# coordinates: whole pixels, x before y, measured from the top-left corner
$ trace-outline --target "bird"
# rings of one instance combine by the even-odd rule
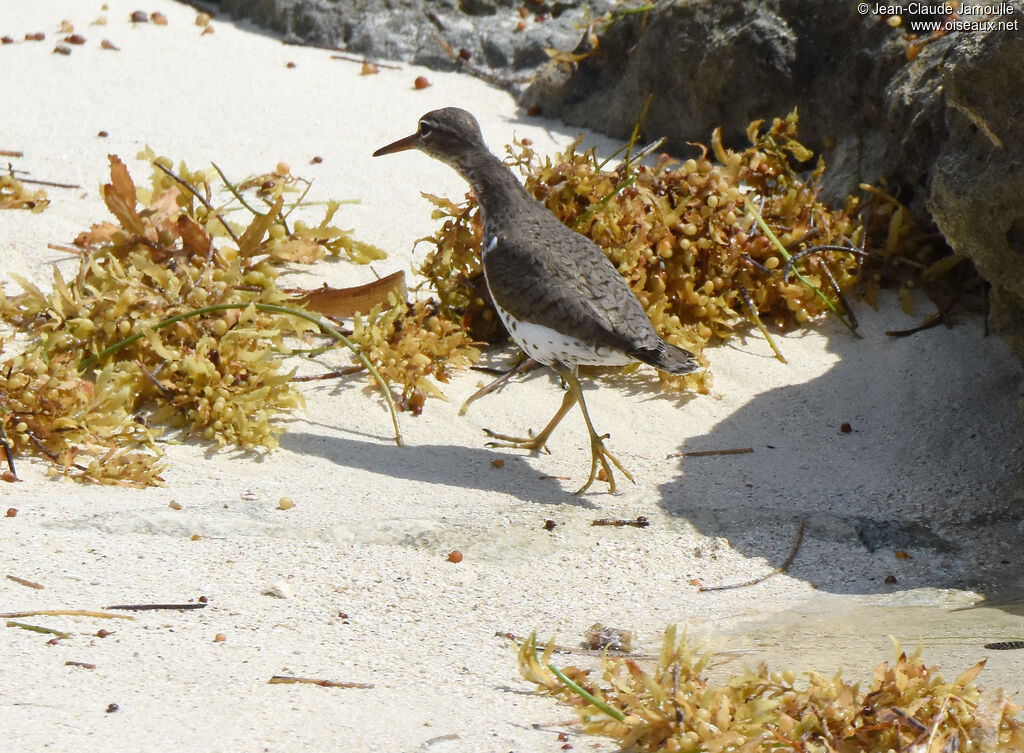
[[[426,113],[419,120],[416,132],[374,151],[374,157],[415,149],[455,169],[472,188],[482,217],[481,265],[493,305],[511,338],[528,356],[556,371],[567,389],[559,410],[538,434],[520,437],[484,430],[492,440],[487,446],[539,450],[545,449],[551,433],[578,402],[590,437],[591,463],[589,478],[575,494],[582,494],[594,483],[600,465],[612,494],[617,488],[610,463],[634,483],[633,477],[604,446],[609,435],[599,435],[592,423],[577,375],[579,366],[621,366],[638,361],[672,374],[686,374],[698,368],[694,354],[663,340],[657,333],[643,307],[615,266],[594,242],[564,224],[529,193],[511,170],[488,149],[475,116],[461,108],[447,107]]]

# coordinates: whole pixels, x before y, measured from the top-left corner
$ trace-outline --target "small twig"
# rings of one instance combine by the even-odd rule
[[[950,305],[934,313],[928,317],[920,324],[912,328],[901,330],[886,330],[885,335],[892,337],[906,337],[935,327],[947,323],[947,316],[952,306]]]
[[[454,733],[450,733],[442,735],[436,736],[425,741],[420,746],[424,748],[428,748],[438,743],[443,742],[458,740],[460,739],[459,735]]]
[[[73,666],[91,670],[95,670],[96,665],[92,663],[83,662],[79,661],[69,660],[65,662],[65,666]]]
[[[154,165],[178,183],[184,187],[204,205],[208,211],[214,214],[237,245],[239,242],[239,238],[219,212],[214,208],[207,198],[203,196],[190,184],[178,176],[172,171],[155,160],[152,164]]]
[[[43,445],[41,441],[35,435],[32,431],[27,432],[30,439],[36,447],[36,448],[42,452],[51,460],[56,461],[59,456],[57,453],[52,451]]]
[[[793,264],[797,261],[807,256],[819,253],[821,251],[830,251],[845,252],[860,258],[867,258],[872,255],[861,249],[850,247],[831,244],[824,244],[812,246],[790,254],[783,268],[783,281],[788,283],[788,278],[793,269]]]
[[[402,67],[398,65],[387,64],[364,57],[360,57],[346,54],[336,54],[329,56],[333,59],[359,63],[369,63],[379,68],[384,68],[396,70],[402,70]],[[337,50],[341,52],[340,48],[325,48]]]
[[[324,45],[305,42],[283,40],[282,44],[289,46],[311,47],[334,52],[340,54],[330,55],[331,59],[336,59],[362,63],[363,62],[371,62],[380,67],[401,70],[401,66],[381,63],[365,57],[358,57],[347,54],[348,50],[346,48],[333,45]]]
[[[626,527],[628,526],[640,528],[645,528],[650,526],[650,521],[644,516],[639,516],[635,519],[616,519],[604,518],[593,520],[591,523],[592,526],[603,526]]]
[[[205,608],[208,604],[201,602],[194,603],[170,604],[141,604],[113,605],[104,608],[111,610],[140,611],[173,610],[192,610]]]
[[[816,257],[815,262],[818,268],[826,279],[843,309],[848,317],[853,328],[857,328],[859,324],[852,308],[840,288],[832,273],[825,262],[820,257]]]
[[[746,263],[759,273],[766,277],[771,277],[772,271],[749,256],[745,253],[740,255],[741,260]]]
[[[30,611],[4,613],[0,613],[0,618],[5,619],[11,618],[16,619],[33,616],[79,616],[108,619],[121,619],[134,620],[134,617],[128,615],[114,614],[100,611],[82,610],[32,610]]]
[[[46,248],[80,256],[86,253],[84,249],[53,243],[48,243]]]
[[[360,364],[347,367],[343,369],[328,372],[323,374],[306,376],[300,376],[292,377],[291,382],[307,382],[334,379],[358,373],[366,369]]]
[[[798,238],[794,239],[787,245],[787,249],[797,246],[814,238],[821,234],[822,229],[820,227],[812,226]]]
[[[728,590],[756,585],[778,574],[782,573],[788,568],[795,558],[802,542],[804,529],[804,520],[801,519],[798,526],[795,540],[792,548],[789,554],[781,565],[768,573],[748,581],[739,583],[708,587],[700,586],[697,591],[704,592]]]
[[[20,151],[0,150],[0,156],[6,157],[21,158],[24,156],[24,153]]]
[[[438,30],[443,31],[445,27],[441,20],[438,17],[427,5],[423,5],[422,11],[424,15]]]
[[[27,434],[30,440],[36,447],[40,451],[52,461],[56,463],[60,462],[60,457],[58,453],[54,452],[45,446],[42,442],[32,431],[28,431]],[[64,464],[81,471],[88,471],[86,467],[77,463]]]
[[[41,185],[51,187],[71,189],[80,189],[82,186],[75,184],[68,184],[43,180],[24,178],[18,178],[20,183],[27,184]]]
[[[579,727],[581,723],[578,719],[569,719],[562,721],[540,722],[531,723],[530,727],[536,730],[540,730],[552,727]]]
[[[667,454],[666,459],[670,459],[680,457],[702,457],[720,455],[732,455],[753,453],[753,448],[747,447],[743,448],[735,448],[715,450],[690,451]]]
[[[168,388],[161,384],[154,374],[147,369],[141,360],[136,359],[135,363],[141,371],[163,396],[167,400],[173,403],[174,395]]]
[[[0,445],[10,473],[15,480],[19,480],[15,469],[13,458],[13,454],[10,441],[4,428],[4,423],[0,419]]]
[[[55,635],[61,638],[66,638],[70,636],[70,634],[56,629],[39,626],[9,620],[5,623],[7,627],[14,627],[38,633]]]
[[[28,580],[13,575],[7,574],[6,578],[21,585],[36,589],[43,589],[44,586],[36,582]]]
[[[343,682],[321,679],[301,677],[295,677],[275,675],[268,680],[268,684],[311,684],[323,687],[369,689],[376,687],[370,683],[348,682]]]

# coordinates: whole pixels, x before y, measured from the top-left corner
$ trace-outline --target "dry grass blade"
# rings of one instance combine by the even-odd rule
[[[61,638],[68,638],[70,634],[56,629],[33,625],[12,620],[8,620],[5,626],[18,628],[32,632],[55,635]]]
[[[118,614],[99,611],[66,609],[58,609],[56,610],[33,610],[18,612],[0,613],[0,618],[11,618],[15,619],[33,616],[81,616],[94,618],[111,619],[118,619],[135,620],[132,616]]]
[[[6,578],[11,581],[30,588],[37,589],[43,589],[44,587],[42,584],[12,575],[8,574]]]
[[[373,689],[375,684],[345,681],[336,681],[312,678],[274,675],[268,680],[268,684],[311,684],[323,687],[329,687],[347,689]]]

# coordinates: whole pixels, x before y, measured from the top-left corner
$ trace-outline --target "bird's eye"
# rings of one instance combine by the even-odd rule
[[[418,132],[421,137],[425,138],[429,136],[433,130],[433,126],[424,120],[420,120],[419,125]]]

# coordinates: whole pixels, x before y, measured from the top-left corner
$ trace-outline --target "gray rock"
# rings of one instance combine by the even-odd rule
[[[614,5],[614,0],[564,0],[539,2],[514,0],[220,0],[220,6],[235,17],[249,19],[260,26],[281,34],[286,41],[345,49],[354,54],[410,62],[446,71],[465,64],[511,89],[521,88],[548,59],[545,48],[564,49],[575,47],[582,34],[580,26],[592,13],[599,15]],[[444,45],[456,53],[468,54],[468,60],[458,63]],[[523,5],[530,10],[525,20],[518,11]],[[526,28],[517,30],[521,21]]]
[[[622,16],[601,35],[598,50],[571,70],[556,61],[525,91],[523,102],[574,125],[589,125],[618,138],[627,138],[649,93],[653,98],[642,129],[646,138],[666,136],[668,149],[680,155],[694,151],[687,142],[707,142],[714,128],[721,126],[726,144],[745,146],[747,124],[756,119],[771,119],[799,107],[801,140],[827,157],[827,195],[838,199],[861,182],[892,174],[894,152],[907,152],[901,172],[919,177],[922,166],[911,163],[929,148],[915,140],[909,149],[903,139],[910,114],[886,103],[885,85],[907,62],[898,35],[880,19],[859,15],[849,0],[675,0],[661,3],[650,14]]]
[[[976,35],[967,35],[953,48],[943,68],[942,81],[946,137],[935,156],[928,207],[935,223],[953,249],[972,258],[983,277],[993,285],[991,323],[1024,358],[1024,37],[1019,33],[995,31]]]

